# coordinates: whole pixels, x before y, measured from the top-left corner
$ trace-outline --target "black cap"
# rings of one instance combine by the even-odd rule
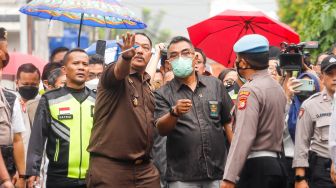
[[[321,71],[324,72],[329,71],[327,70],[335,66],[336,69],[336,56],[334,55],[329,55],[323,59],[321,63]]]

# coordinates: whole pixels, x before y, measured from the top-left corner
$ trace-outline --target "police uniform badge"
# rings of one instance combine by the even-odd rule
[[[132,102],[135,107],[138,106],[138,101],[137,97],[134,97],[132,101]]]
[[[73,114],[71,114],[71,110],[70,107],[61,107],[60,106],[59,111],[58,119],[61,120],[73,119]]]
[[[247,105],[247,101],[248,97],[250,94],[250,92],[246,91],[242,91],[239,93],[238,100],[239,98],[237,106],[239,111],[240,110],[244,110],[245,109]]]
[[[219,114],[218,103],[218,101],[209,101],[210,117],[215,118],[217,118]]]

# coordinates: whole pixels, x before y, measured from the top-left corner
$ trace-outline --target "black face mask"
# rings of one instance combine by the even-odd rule
[[[232,91],[234,88],[234,84],[236,83],[232,80],[231,82],[231,80],[225,83],[224,84],[225,87],[228,92]]]
[[[301,103],[305,101],[307,99],[316,92],[313,91],[302,91],[296,95],[298,98],[298,99]]]
[[[18,91],[20,95],[23,99],[28,100],[34,99],[37,95],[38,93],[38,89],[40,88],[33,86],[22,86],[18,88]]]

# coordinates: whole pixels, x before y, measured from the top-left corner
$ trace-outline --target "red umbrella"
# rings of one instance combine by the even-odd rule
[[[27,54],[24,54],[16,52],[9,52],[10,60],[7,66],[4,68],[3,73],[3,74],[12,75],[16,75],[17,70],[20,65],[27,63],[31,63],[35,65],[40,71],[42,71],[44,66],[46,63],[46,62],[35,56]]]
[[[222,64],[227,67],[234,67],[235,55],[233,51],[233,46],[236,41],[246,34],[254,34],[252,33],[260,34],[266,37],[272,46],[280,46],[280,42],[295,43],[299,43],[300,41],[299,35],[288,26],[267,16],[260,11],[243,11],[227,10],[215,16],[189,27],[188,32],[191,40],[195,47],[202,49],[208,57]]]

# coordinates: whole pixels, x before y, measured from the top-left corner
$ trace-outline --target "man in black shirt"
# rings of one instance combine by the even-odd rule
[[[208,188],[219,187],[223,175],[226,153],[226,138],[225,133],[231,133],[231,116],[230,112],[233,106],[232,102],[223,84],[217,78],[200,75],[195,72],[195,65],[197,58],[194,48],[189,40],[183,37],[175,37],[168,47],[168,61],[171,63],[175,78],[155,92],[155,101],[156,105],[155,114],[156,125],[161,135],[167,136],[167,168],[166,177],[170,188],[191,187],[203,187]]]
[[[85,182],[85,178],[89,163],[89,154],[86,150],[89,140],[93,123],[93,114],[96,94],[85,86],[85,82],[88,77],[88,72],[89,58],[85,51],[81,49],[72,49],[64,56],[64,71],[66,75],[66,86],[53,90],[47,92],[41,97],[34,120],[31,136],[29,142],[27,158],[27,168],[26,172],[29,177],[28,187],[32,188],[39,180],[40,169],[43,151],[46,140],[48,140],[45,150],[49,161],[47,173],[46,187],[51,188],[56,188],[60,187],[67,188],[82,188],[86,187]]]

